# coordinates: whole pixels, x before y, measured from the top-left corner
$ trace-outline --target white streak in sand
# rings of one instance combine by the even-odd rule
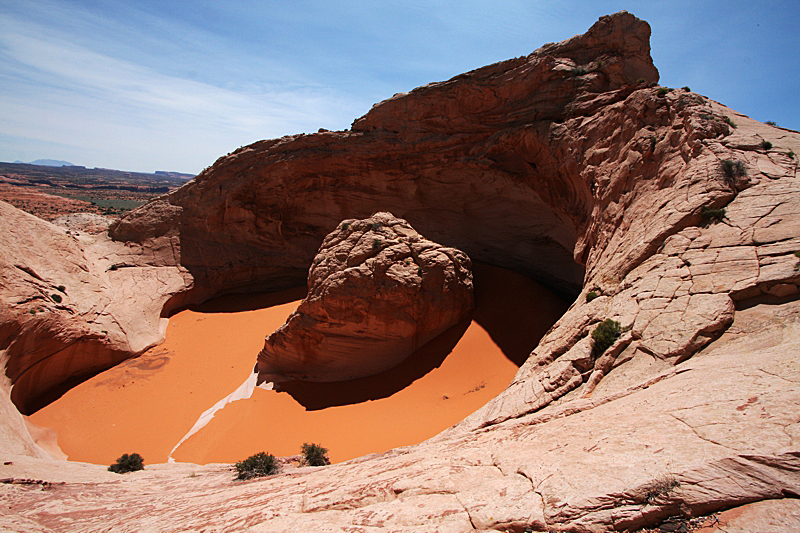
[[[257,382],[258,372],[251,374],[243,384],[238,387],[235,391],[219,401],[213,406],[202,413],[194,425],[189,431],[175,446],[168,455],[168,463],[176,463],[172,455],[184,442],[208,424],[219,410],[223,409],[227,404],[244,399],[249,399],[253,393]],[[272,382],[267,382],[257,386],[266,390],[272,390],[274,386]]]

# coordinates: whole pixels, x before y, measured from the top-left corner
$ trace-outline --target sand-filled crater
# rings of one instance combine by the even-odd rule
[[[303,442],[317,442],[328,448],[334,462],[421,442],[460,421],[504,389],[537,342],[566,309],[567,304],[540,284],[509,270],[478,264],[474,266],[475,310],[471,317],[429,342],[398,366],[374,376],[347,381],[327,383],[290,381],[280,385],[280,391],[256,388],[249,398],[228,403],[203,427],[179,445],[170,456],[176,461],[197,463],[234,462],[262,450],[282,457],[297,454]],[[274,293],[224,296],[172,315],[164,343],[137,357],[90,378],[29,417],[29,422],[51,431],[38,431],[42,445],[56,431],[58,447],[70,460],[109,465],[123,453],[140,453],[147,463],[166,462],[171,452],[205,411],[240,387],[252,375],[255,358],[267,334],[280,326],[305,295],[305,287]]]

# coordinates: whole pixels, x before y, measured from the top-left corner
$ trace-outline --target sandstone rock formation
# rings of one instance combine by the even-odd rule
[[[273,531],[470,531],[474,530],[611,531],[656,524],[672,514],[699,514],[773,498],[781,509],[795,509],[800,489],[798,321],[800,226],[799,133],[756,122],[697,93],[652,87],[659,77],[649,55],[649,26],[626,12],[603,18],[584,35],[391,98],[354,122],[352,130],[261,141],[223,157],[186,186],[135,211],[110,229],[113,243],[102,236],[70,245],[66,235],[2,207],[3,226],[45,235],[32,258],[7,252],[34,245],[18,237],[4,252],[1,353],[20,406],[96,364],[69,348],[101,319],[119,325],[89,339],[128,356],[157,337],[160,313],[225,292],[274,289],[301,284],[323,238],[342,220],[388,209],[434,241],[466,251],[472,259],[525,272],[575,298],[572,307],[542,340],[506,392],[454,428],[423,444],[315,470],[301,470],[238,486],[220,466],[202,469],[203,483],[194,483],[183,470],[157,467],[120,482],[87,484],[71,483],[47,492],[3,484],[6,524],[24,524],[25,530],[142,530],[173,523],[189,529]],[[74,464],[53,473],[49,463],[11,454],[7,477],[58,480],[85,474]],[[74,265],[86,293],[70,312],[44,297],[60,284],[66,265]],[[617,319],[628,331],[599,359],[591,356],[590,333],[605,318]],[[48,314],[26,315],[32,303],[46,307]],[[20,339],[48,350],[24,351]],[[726,209],[712,218],[707,209]],[[589,290],[601,295],[588,303]]]
[[[373,375],[394,367],[422,345],[469,316],[473,306],[471,263],[467,255],[457,249],[444,247],[422,237],[405,221],[387,213],[377,213],[364,220],[347,219],[325,238],[309,271],[307,296],[283,326],[268,336],[264,348],[258,355],[259,381],[282,381],[297,379],[309,381],[342,381]]]

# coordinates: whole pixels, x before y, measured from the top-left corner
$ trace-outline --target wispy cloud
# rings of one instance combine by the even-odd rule
[[[73,147],[80,144],[95,158],[90,163],[99,165],[126,164],[127,168],[147,170],[174,164],[176,151],[193,172],[212,162],[217,156],[244,144],[289,133],[313,131],[320,127],[344,128],[356,114],[354,103],[326,88],[295,85],[285,88],[258,83],[236,90],[161,73],[153,68],[107,55],[71,41],[39,23],[23,21],[8,15],[0,15],[0,86],[4,102],[0,116],[4,135]],[[107,161],[112,152],[117,163]]]

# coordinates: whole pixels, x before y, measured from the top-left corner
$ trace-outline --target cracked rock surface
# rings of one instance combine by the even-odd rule
[[[325,238],[309,270],[308,294],[284,325],[267,337],[264,348],[258,355],[259,381],[280,381],[299,379],[310,381],[341,381],[373,375],[394,367],[425,343],[468,317],[474,307],[470,258],[459,250],[442,246],[419,235],[407,222],[388,213],[377,213],[364,220],[345,220]]]

